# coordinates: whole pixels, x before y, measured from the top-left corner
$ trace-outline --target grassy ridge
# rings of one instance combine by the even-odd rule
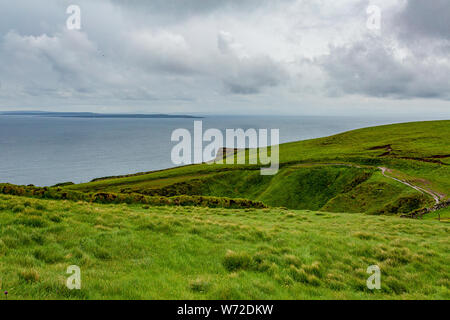
[[[173,196],[185,194],[221,197],[244,198],[262,202],[272,206],[283,206],[288,208],[333,211],[381,213],[406,213],[429,205],[433,201],[431,197],[383,176],[378,171],[378,166],[390,167],[392,175],[438,194],[442,200],[450,198],[450,171],[448,165],[450,157],[450,121],[432,121],[389,125],[355,130],[329,137],[290,143],[280,145],[280,172],[275,176],[262,178],[259,174],[259,166],[249,165],[211,165],[205,164],[188,166],[144,174],[100,180],[84,184],[66,186],[67,189],[85,192],[96,192],[139,193],[148,195]],[[350,164],[354,167],[332,166],[336,163]]]
[[[448,225],[432,221],[423,221],[357,214],[345,214],[275,209],[228,210],[193,207],[145,207],[141,205],[77,203],[70,201],[41,200],[21,197],[0,195],[0,268],[1,290],[9,290],[9,299],[48,299],[52,298],[77,299],[296,299],[449,299],[450,285]],[[67,266],[74,264],[80,266],[82,274],[82,290],[69,291],[65,286]],[[366,286],[366,267],[377,264],[381,270],[381,291],[369,291]]]

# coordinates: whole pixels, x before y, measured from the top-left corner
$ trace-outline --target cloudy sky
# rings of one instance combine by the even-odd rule
[[[450,115],[450,0],[339,0],[105,0],[14,0],[0,0],[0,110],[32,110],[120,112],[180,112],[185,113],[202,112],[224,114],[406,114]],[[81,30],[67,29],[67,7],[72,4],[81,8]],[[377,15],[373,8],[380,8],[379,29]]]

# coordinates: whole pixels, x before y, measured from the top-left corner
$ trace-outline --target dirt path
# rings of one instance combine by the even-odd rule
[[[422,193],[425,193],[433,197],[434,201],[435,201],[436,205],[440,203],[440,197],[434,193],[430,191],[397,178],[395,178],[386,174],[386,171],[390,171],[391,170],[385,167],[378,167],[381,171],[383,175],[387,178],[394,180],[401,183]],[[335,166],[345,166],[361,168],[362,167],[355,164],[345,163],[305,163],[307,164],[302,164],[299,166],[308,165],[316,165]]]
[[[422,193],[426,193],[432,196],[435,201],[436,205],[440,203],[440,199],[439,196],[438,196],[432,192],[418,186],[412,184],[408,182],[392,177],[393,176],[386,175],[386,171],[390,170],[389,169],[384,167],[378,167],[381,171],[383,175],[384,176],[388,178],[392,179],[410,187]]]

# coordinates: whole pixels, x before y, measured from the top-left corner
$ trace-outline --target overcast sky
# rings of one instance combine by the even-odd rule
[[[184,113],[203,112],[223,114],[400,114],[426,113],[438,116],[450,116],[450,0],[338,0],[97,0],[14,0],[0,0],[0,110],[39,110],[117,112],[180,112]],[[66,9],[71,3],[81,8],[81,30],[68,30]],[[376,15],[367,13],[368,5],[374,5],[381,9],[380,29],[376,29]]]

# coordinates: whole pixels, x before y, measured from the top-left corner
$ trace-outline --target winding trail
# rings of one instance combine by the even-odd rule
[[[386,171],[389,171],[389,169],[385,167],[378,167],[381,171],[383,175],[384,176],[388,178],[392,179],[410,187],[422,193],[425,193],[431,196],[432,196],[435,201],[436,205],[440,203],[440,197],[430,191],[420,187],[412,184],[408,182],[393,177],[386,174]]]
[[[425,193],[433,197],[434,200],[436,205],[440,204],[441,200],[439,196],[436,194],[428,190],[418,186],[394,177],[390,176],[386,174],[386,170],[388,173],[391,169],[384,167],[378,167],[381,171],[384,177],[394,180],[401,183],[422,193]],[[345,166],[352,167],[361,168],[361,166],[355,164],[347,163],[306,163],[304,164],[300,164],[301,166],[306,165],[332,166]]]

